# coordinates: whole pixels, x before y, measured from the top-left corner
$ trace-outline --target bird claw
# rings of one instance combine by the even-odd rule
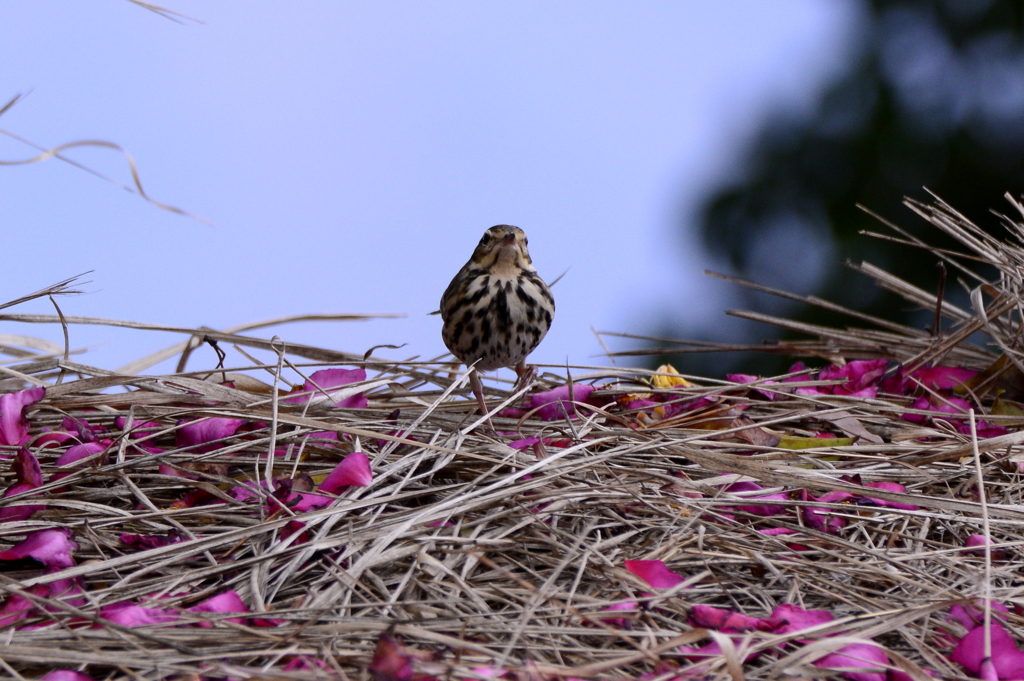
[[[525,362],[521,362],[514,367],[517,374],[517,380],[513,387],[512,391],[517,392],[522,389],[530,387],[535,381],[537,376],[537,371],[535,366],[525,364]]]

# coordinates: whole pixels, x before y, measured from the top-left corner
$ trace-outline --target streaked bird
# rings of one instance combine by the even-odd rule
[[[459,361],[474,368],[470,375],[471,385],[483,415],[488,413],[478,372],[494,370],[501,367],[514,367],[518,377],[517,385],[527,384],[533,377],[532,368],[526,365],[526,358],[541,342],[550,328],[555,308],[551,291],[534,269],[528,250],[527,236],[520,228],[508,225],[496,225],[485,232],[469,260],[452,280],[441,298],[440,311],[443,321],[442,337],[447,348]]]

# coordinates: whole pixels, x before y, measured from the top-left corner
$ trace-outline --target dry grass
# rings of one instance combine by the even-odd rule
[[[0,524],[0,541],[16,544],[29,532],[54,527],[68,528],[78,545],[74,566],[53,575],[29,568],[0,574],[0,590],[24,596],[33,585],[71,576],[83,580],[86,604],[48,603],[54,612],[20,621],[0,634],[0,664],[12,677],[54,668],[80,668],[97,678],[364,678],[379,634],[392,625],[406,644],[434,654],[418,668],[432,677],[470,678],[478,666],[496,665],[524,677],[634,678],[678,663],[677,675],[692,668],[677,646],[697,645],[711,634],[688,624],[688,608],[701,603],[763,617],[781,602],[830,611],[837,619],[810,635],[742,634],[702,671],[702,678],[786,679],[826,674],[810,665],[838,639],[802,646],[793,642],[840,631],[848,639],[874,639],[906,670],[926,667],[954,678],[963,671],[946,659],[947,606],[990,589],[994,601],[1024,603],[1017,563],[1024,517],[1021,474],[1015,461],[1024,438],[1021,417],[984,417],[1008,426],[1012,434],[979,442],[991,537],[1011,558],[985,570],[985,559],[962,553],[965,538],[983,531],[970,438],[936,421],[924,426],[901,420],[909,399],[814,395],[770,401],[730,382],[690,377],[696,385],[661,390],[683,398],[710,397],[714,407],[661,422],[617,406],[580,407],[580,418],[551,420],[495,418],[497,429],[563,441],[520,451],[487,434],[465,397],[465,375],[442,362],[386,361],[219,332],[166,329],[215,338],[240,365],[164,376],[136,376],[151,361],[189,351],[184,345],[115,373],[78,364],[59,351],[32,349],[3,366],[3,392],[45,384],[47,395],[29,414],[33,435],[69,416],[114,438],[107,461],[70,469],[70,476],[43,486],[41,495],[9,497],[4,505],[46,503],[31,519]],[[953,328],[937,336],[878,320],[871,330],[800,327],[815,339],[784,349],[836,361],[882,356],[913,365],[941,363],[984,369],[1004,354],[1018,367],[1024,256],[1018,225],[1005,242],[984,237],[947,206],[915,206],[924,218],[958,237],[969,253],[1000,268],[1001,281],[974,283],[987,313],[941,305]],[[369,486],[345,492],[328,507],[300,515],[309,537],[281,536],[293,513],[231,496],[231,487],[272,477],[320,479],[353,449],[368,453],[375,478]],[[231,588],[252,611],[281,621],[272,628],[232,622],[222,615],[185,613],[176,623],[140,627],[116,626],[97,615],[105,605],[166,595],[159,607],[185,608]],[[271,386],[337,364],[367,368],[368,409],[348,410],[285,403]],[[243,418],[253,427],[201,453],[174,445],[182,420],[199,417]],[[723,484],[748,479],[789,495],[783,515],[758,516],[738,511]],[[861,482],[900,481],[907,493],[872,490],[872,497],[917,505],[919,510],[801,501],[800,494],[844,490],[864,495]],[[864,429],[856,445],[794,449],[750,439],[751,421],[772,434],[794,436]],[[640,371],[572,366],[572,383],[597,383],[608,396],[649,390]],[[674,589],[653,589],[623,567],[631,559],[659,559],[687,580]],[[163,426],[149,442],[164,453],[140,454],[114,424],[116,416]],[[835,534],[805,526],[795,508],[811,505],[847,520]],[[120,540],[121,533],[161,535],[175,531],[184,541],[132,552]],[[936,305],[935,297],[863,265],[862,270],[923,306]],[[643,603],[624,626],[599,622],[603,609],[628,600]],[[54,473],[62,447],[36,450],[45,477]],[[299,654],[324,662],[320,670],[281,671]],[[541,388],[565,384],[565,367],[541,372]],[[212,495],[207,505],[183,507],[179,502],[195,489]],[[341,444],[303,437],[319,430],[343,434]],[[222,386],[223,372],[264,378]],[[59,322],[57,318],[2,315],[2,321]],[[522,403],[505,389],[493,389],[493,402]],[[993,345],[967,343],[976,330],[990,333]],[[799,535],[768,536],[759,529],[789,527]],[[729,409],[739,405],[750,422],[730,422]],[[195,480],[168,475],[160,464],[196,475]],[[748,652],[778,650],[742,665]],[[953,269],[965,259],[937,253]],[[180,625],[202,620],[215,622],[208,629]],[[266,453],[287,449],[268,466]]]

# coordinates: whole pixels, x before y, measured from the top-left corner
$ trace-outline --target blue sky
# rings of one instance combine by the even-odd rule
[[[288,340],[360,353],[377,344],[407,344],[402,350],[379,353],[394,358],[441,355],[440,320],[428,314],[487,226],[508,222],[527,230],[536,267],[549,280],[568,270],[554,290],[558,308],[552,332],[531,358],[540,363],[605,364],[591,328],[652,333],[668,311],[699,329],[718,325],[729,300],[724,285],[699,273],[717,264],[701,251],[690,230],[702,195],[741,171],[742,147],[768,110],[806,108],[819,84],[840,69],[856,14],[851,3],[829,0],[501,3],[404,1],[307,3],[166,1],[164,6],[203,22],[173,23],[124,0],[88,3],[35,0],[0,7],[0,99],[31,93],[0,119],[0,128],[47,147],[87,138],[115,142],[132,154],[150,196],[204,217],[212,226],[157,210],[135,196],[59,161],[1,168],[0,197],[4,207],[5,265],[0,300],[9,300],[84,270],[94,270],[86,295],[63,300],[65,314],[216,328],[300,313],[405,313],[405,319],[291,325],[270,330]],[[178,336],[92,327],[72,327],[72,346],[92,348],[80,361],[112,369],[182,339]],[[131,177],[121,156],[108,150],[75,149],[68,156],[124,183]],[[0,331],[61,340],[59,328],[5,323]],[[0,160],[27,158],[36,152],[0,135]],[[206,349],[190,368],[209,367],[214,355]],[[21,311],[50,312],[42,303]]]

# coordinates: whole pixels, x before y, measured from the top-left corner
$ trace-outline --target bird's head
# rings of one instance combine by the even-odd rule
[[[524,231],[517,227],[509,225],[496,225],[485,232],[474,252],[472,261],[475,265],[487,269],[498,267],[532,269],[532,262],[528,250],[528,240]]]

